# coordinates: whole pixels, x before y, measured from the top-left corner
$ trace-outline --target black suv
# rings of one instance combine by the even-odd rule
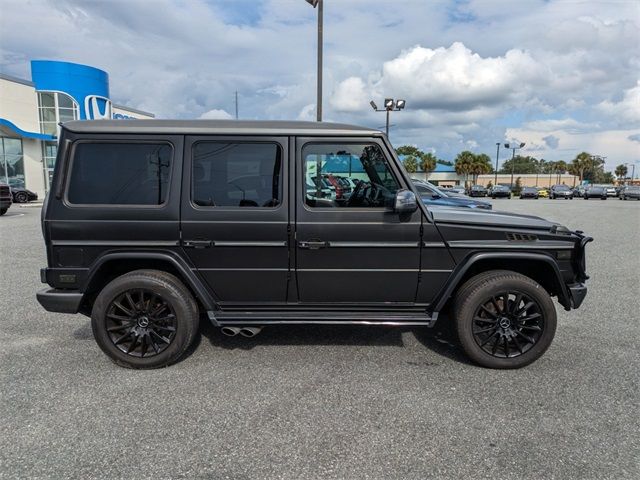
[[[497,368],[519,368],[539,358],[550,345],[557,326],[553,295],[566,310],[579,307],[586,295],[585,246],[592,238],[537,217],[462,208],[426,207],[385,135],[374,130],[340,124],[293,122],[99,120],[69,122],[62,126],[52,188],[43,208],[43,229],[49,266],[41,271],[41,280],[51,286],[36,296],[47,311],[90,315],[97,344],[119,365],[135,368],[163,367],[178,360],[196,337],[200,315],[228,334],[253,335],[268,324],[346,324],[432,327],[443,312],[449,312],[464,350],[477,364]],[[320,196],[313,181],[328,167],[355,186],[348,198]]]

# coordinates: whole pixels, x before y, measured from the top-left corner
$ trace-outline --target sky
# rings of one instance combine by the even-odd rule
[[[381,105],[385,97],[406,99],[406,110],[391,113],[390,139],[395,146],[410,144],[450,161],[463,149],[496,157],[496,142],[526,142],[522,154],[553,160],[570,160],[582,151],[604,156],[609,170],[622,163],[640,162],[640,2],[636,0],[529,0],[507,1],[475,0],[324,0],[324,120],[384,129],[385,115],[371,110],[370,99]],[[240,119],[315,119],[316,83],[316,11],[303,0],[0,0],[0,72],[29,79],[31,59],[50,59],[84,63],[106,70],[109,75],[113,102],[156,113],[157,118],[230,118],[235,115],[234,92],[238,91]],[[501,163],[511,155],[503,147],[500,153]]]

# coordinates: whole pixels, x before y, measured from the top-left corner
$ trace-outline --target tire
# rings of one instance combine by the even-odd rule
[[[91,317],[92,330],[97,343],[104,352],[115,363],[123,367],[135,369],[151,369],[164,367],[173,364],[181,358],[192,343],[198,331],[199,320],[198,307],[191,293],[179,279],[169,273],[153,270],[137,270],[118,277],[104,287],[94,302]]]
[[[2,216],[6,214],[8,210],[8,208],[2,208],[4,209],[0,209],[0,216]]]
[[[15,196],[15,202],[18,203],[27,203],[28,201],[28,196],[26,192],[18,192]]]
[[[524,367],[541,357],[550,345],[554,337],[557,323],[556,311],[552,299],[543,287],[530,278],[512,271],[502,270],[494,270],[477,275],[466,282],[458,291],[454,300],[454,317],[457,336],[465,352],[471,360],[483,367],[501,369],[511,369]],[[509,311],[500,316],[499,308],[504,308],[505,302]],[[516,306],[522,313],[515,311]]]

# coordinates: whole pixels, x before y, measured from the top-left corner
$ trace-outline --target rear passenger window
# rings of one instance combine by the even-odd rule
[[[67,198],[71,204],[100,205],[160,205],[166,202],[172,161],[172,146],[165,144],[139,143],[80,143],[75,146]]]
[[[272,143],[212,142],[203,141],[194,145],[192,164],[192,200],[195,205],[207,207],[276,207],[281,204],[282,188],[281,182],[282,170],[282,154],[280,146]]]

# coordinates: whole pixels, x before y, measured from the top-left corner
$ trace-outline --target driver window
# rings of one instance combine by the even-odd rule
[[[374,144],[306,144],[302,150],[305,204],[311,207],[360,208],[384,208],[392,205],[399,186],[379,146]]]

